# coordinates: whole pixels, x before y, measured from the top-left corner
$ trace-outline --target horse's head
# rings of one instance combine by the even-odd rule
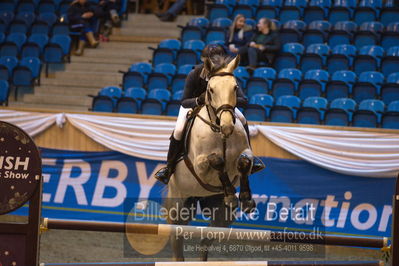
[[[236,93],[238,86],[237,82],[233,74],[234,69],[238,66],[239,62],[239,56],[238,56],[229,62],[228,58],[216,56],[213,60],[207,59],[205,60],[204,65],[205,69],[210,73],[210,77],[207,88],[206,97],[206,101],[207,105],[212,107],[214,113],[217,119],[217,123],[221,128],[221,132],[225,137],[229,137],[233,133],[235,121],[234,109],[236,105]]]

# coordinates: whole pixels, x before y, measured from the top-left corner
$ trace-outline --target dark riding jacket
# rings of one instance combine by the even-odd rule
[[[207,80],[201,76],[203,68],[203,64],[202,64],[195,67],[188,75],[186,79],[184,91],[182,99],[182,103],[181,103],[184,108],[193,108],[197,106],[196,98],[200,96],[202,93],[206,92],[207,86]],[[242,90],[239,85],[237,92],[237,107],[245,107],[248,101]]]

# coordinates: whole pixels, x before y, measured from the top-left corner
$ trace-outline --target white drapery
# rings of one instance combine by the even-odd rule
[[[314,128],[287,127],[255,125],[250,127],[251,135],[262,134],[278,146],[307,161],[329,170],[345,174],[369,177],[395,177],[399,171],[399,134],[353,131],[348,131]],[[169,137],[174,129],[175,121],[158,120],[81,114],[53,114],[0,110],[0,120],[14,124],[25,130],[29,135],[34,136],[43,131],[55,123],[60,127],[67,120],[73,125],[95,141],[113,150],[141,158],[156,160],[165,160],[169,143]]]

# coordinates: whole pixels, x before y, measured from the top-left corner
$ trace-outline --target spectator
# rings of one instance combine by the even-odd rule
[[[250,41],[253,34],[253,30],[251,26],[245,24],[245,18],[242,14],[238,14],[235,18],[232,24],[229,29],[228,34],[227,33],[225,44],[227,45],[228,49],[227,48],[229,55],[233,55],[237,54],[240,48],[245,46]]]
[[[272,21],[267,18],[261,18],[258,23],[257,26],[258,31],[254,35],[246,46],[240,48],[239,52],[243,65],[248,65],[248,69],[252,71],[257,67],[259,62],[265,62],[270,66],[273,62],[275,54],[279,51],[280,47],[280,39],[275,25]]]
[[[176,2],[164,13],[156,13],[156,15],[160,20],[165,22],[168,21],[170,22],[175,20],[177,16],[184,7],[185,3],[186,5],[186,0],[176,0]]]
[[[91,47],[97,47],[99,42],[95,39],[93,31],[93,25],[95,21],[95,17],[101,16],[102,14],[101,9],[93,5],[86,0],[76,0],[71,3],[67,13],[70,24],[71,29],[74,31],[80,31],[81,35],[79,41],[78,48],[74,54],[79,56],[83,54],[84,48],[87,40]]]
[[[120,27],[121,23],[120,17],[119,16],[118,11],[120,8],[120,0],[102,0],[99,4],[100,8],[102,8],[103,14],[101,21],[100,40],[105,41],[109,41],[109,35],[111,34],[113,26],[118,27]]]

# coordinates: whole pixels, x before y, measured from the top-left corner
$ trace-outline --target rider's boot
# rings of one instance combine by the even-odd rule
[[[257,157],[255,156],[253,156],[253,164],[251,172],[251,174],[258,172],[264,169],[265,167],[264,163]],[[248,141],[250,146],[251,146],[250,139],[249,128],[247,123],[245,123],[244,128],[247,135]]]
[[[167,156],[167,166],[159,170],[154,176],[156,179],[165,184],[169,184],[168,183],[172,174],[174,173],[177,159],[180,152],[182,140],[176,140],[172,134],[170,141],[169,150]]]

